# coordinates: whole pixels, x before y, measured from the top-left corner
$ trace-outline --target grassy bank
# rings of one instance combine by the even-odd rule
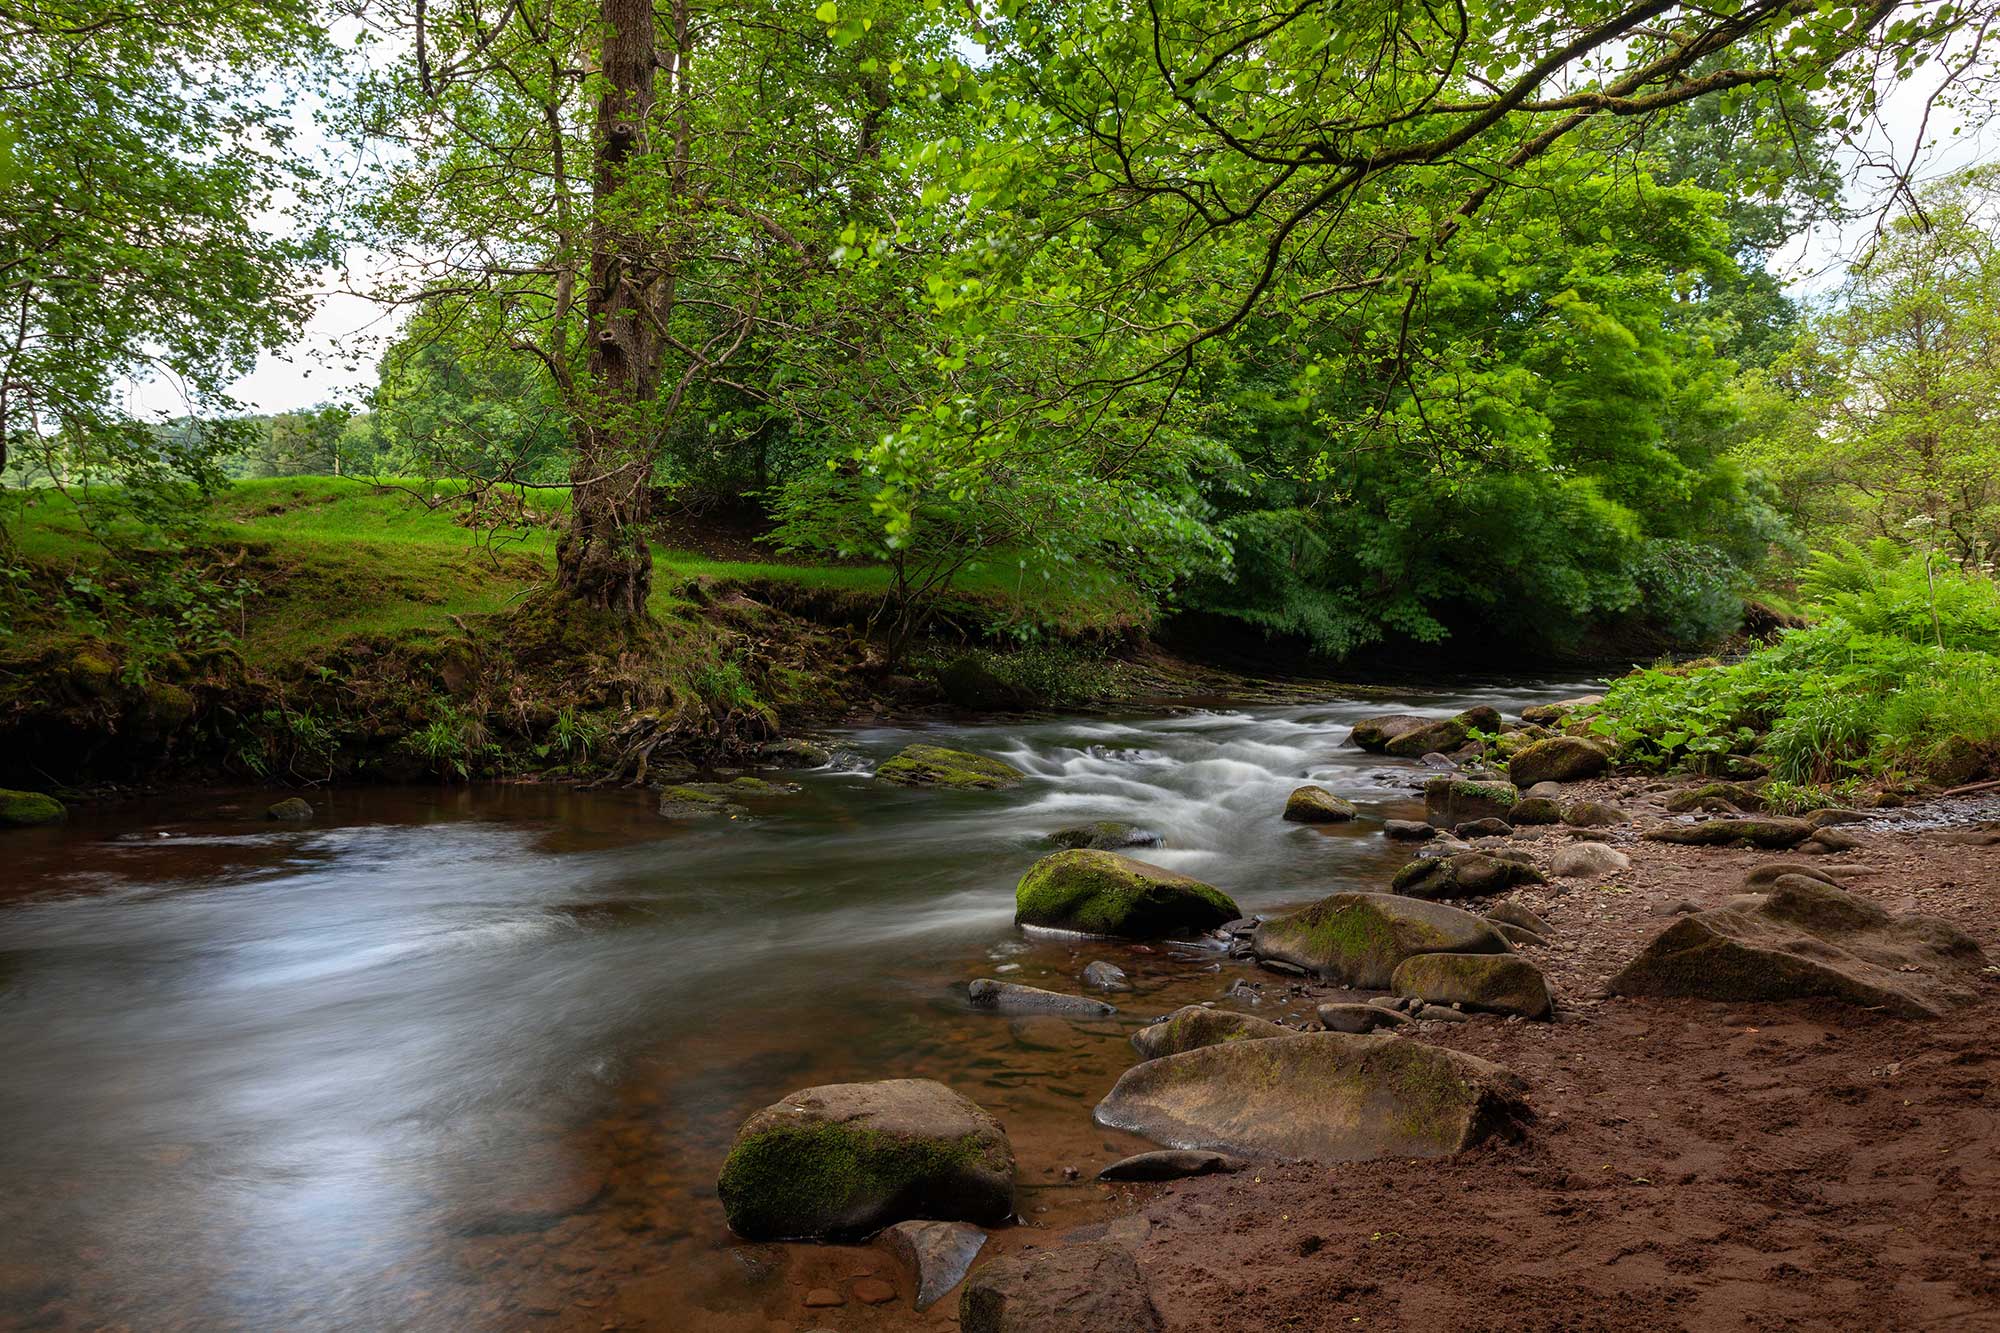
[[[936,689],[891,671],[862,633],[890,582],[879,566],[719,559],[695,550],[656,547],[650,625],[626,626],[576,610],[550,595],[566,491],[518,489],[476,508],[452,490],[315,477],[243,482],[214,498],[197,532],[168,548],[132,532],[93,533],[79,510],[57,491],[5,496],[4,630],[0,630],[0,768],[21,784],[116,779],[179,769],[283,780],[589,770],[623,754],[622,732],[648,737],[660,751],[706,755],[747,749],[796,721],[835,718],[882,692],[932,698]],[[1142,624],[1140,604],[1122,589],[1081,581],[1024,588],[1019,570],[974,570],[941,608],[952,641],[1013,638],[1026,626],[1057,645],[1114,639]],[[992,658],[1007,672],[1059,682],[1075,673],[1048,663],[1046,649]],[[959,650],[935,644],[916,655],[917,666],[939,669]],[[123,558],[108,561],[102,536],[115,538]]]

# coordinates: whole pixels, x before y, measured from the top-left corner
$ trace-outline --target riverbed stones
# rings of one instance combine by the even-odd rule
[[[1049,833],[1044,841],[1059,849],[1122,850],[1128,848],[1161,846],[1164,840],[1159,833],[1123,822],[1106,820],[1068,826]]]
[[[1210,1045],[1291,1035],[1292,1030],[1267,1020],[1226,1010],[1214,1009],[1199,1005],[1187,1005],[1165,1018],[1134,1033],[1130,1040],[1143,1059],[1150,1060]]]
[[[1081,974],[1083,983],[1090,988],[1107,992],[1131,991],[1132,987],[1126,973],[1114,964],[1103,960],[1098,960],[1086,965]]]
[[[1008,1015],[1053,1015],[1081,1018],[1107,1017],[1117,1012],[1115,1006],[1101,1000],[1046,990],[993,979],[979,979],[971,982],[966,990],[972,1008]]]
[[[895,785],[913,787],[932,787],[963,790],[992,790],[1012,787],[1025,780],[1025,774],[1005,762],[982,755],[926,744],[912,744],[880,765],[874,776]]]
[[[1159,1150],[1126,1157],[1102,1169],[1096,1178],[1109,1181],[1157,1181],[1179,1179],[1211,1174],[1236,1173],[1250,1164],[1245,1160],[1225,1153],[1193,1150]]]
[[[1022,877],[1016,889],[1016,924],[1096,936],[1140,939],[1204,933],[1243,915],[1235,903],[1218,889],[1184,875],[1107,851],[1079,849],[1054,853],[1041,859]]]
[[[877,1239],[916,1279],[915,1309],[926,1310],[960,1283],[988,1239],[982,1229],[962,1222],[934,1221],[908,1221],[886,1228]]]
[[[1517,786],[1526,787],[1545,781],[1564,783],[1586,780],[1602,774],[1609,766],[1609,758],[1603,748],[1579,737],[1553,736],[1529,744],[1514,753],[1508,764],[1509,777]]]
[[[1424,786],[1427,820],[1436,827],[1446,828],[1488,817],[1508,819],[1519,798],[1519,789],[1509,782],[1457,775],[1439,775],[1429,779]]]
[[[1467,851],[1440,857],[1421,858],[1402,867],[1391,882],[1392,893],[1413,898],[1435,901],[1497,894],[1516,884],[1542,882],[1543,876],[1532,864],[1507,857]]]
[[[919,1078],[832,1085],[801,1089],[751,1116],[741,1127],[719,1177],[718,1192],[729,1227],[748,1240],[857,1238],[903,1220],[926,1219],[998,1225],[1013,1214],[1014,1155],[1006,1134],[993,1116],[944,1084]]]
[[[1413,731],[1430,723],[1432,719],[1418,715],[1404,714],[1390,714],[1362,720],[1353,725],[1348,741],[1359,748],[1374,753],[1384,752],[1389,742],[1397,736]]]
[[[1394,1035],[1321,1032],[1210,1046],[1139,1064],[1126,1072],[1095,1110],[1099,1124],[1136,1133],[1167,1146],[1291,1160],[1336,1161],[1438,1156],[1462,1150],[1517,1126],[1522,1112],[1520,1080],[1497,1064]]]
[[[1392,1030],[1406,1025],[1409,1020],[1403,1013],[1370,1003],[1325,1003],[1317,1006],[1316,1015],[1323,1028],[1328,1031],[1361,1034],[1381,1030]]]
[[[1510,955],[1470,954],[1425,954],[1407,960],[1396,968],[1391,984],[1396,993],[1434,1004],[1540,1019],[1550,1018],[1553,1006],[1547,982],[1539,968],[1525,959]]]
[[[1396,966],[1410,956],[1430,952],[1507,953],[1510,947],[1490,925],[1471,913],[1444,905],[1393,894],[1341,893],[1330,896],[1286,916],[1262,923],[1252,941],[1259,958],[1288,962],[1322,981],[1373,989],[1386,988]]]
[[[1876,904],[1804,874],[1780,874],[1761,898],[1746,895],[1721,907],[1683,917],[1665,929],[1609,983],[1613,993],[1638,996],[1680,996],[1720,1000],[1834,999],[1910,1018],[1933,1018],[1978,999],[1977,979],[1987,961],[1975,941],[1941,918],[1915,915],[1894,916]]]
[[[1672,825],[1651,829],[1640,836],[1648,840],[1688,846],[1725,846],[1746,844],[1762,848],[1779,849],[1795,846],[1814,831],[1804,820],[1769,816],[1753,818],[1717,818],[1687,825]]]
[[[1075,1243],[1013,1256],[986,1264],[967,1280],[959,1298],[960,1333],[1163,1333],[1165,1323],[1153,1302],[1144,1277],[1130,1249],[1113,1241]]]
[[[1549,855],[1545,864],[1547,874],[1558,879],[1601,878],[1630,869],[1632,862],[1625,853],[1603,843],[1585,841],[1571,843],[1557,849]]]
[[[33,827],[50,825],[62,822],[66,817],[66,810],[60,801],[44,793],[0,788],[0,827]]]
[[[1287,798],[1283,816],[1284,820],[1297,823],[1320,824],[1349,822],[1358,817],[1360,811],[1353,804],[1316,785],[1308,784],[1294,789]]]

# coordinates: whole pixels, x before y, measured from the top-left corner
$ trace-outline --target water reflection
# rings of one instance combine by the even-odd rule
[[[1217,883],[1255,910],[1379,880],[1396,858],[1369,826],[1321,832],[1277,818],[1290,787],[1314,779],[1381,817],[1410,809],[1412,767],[1340,748],[1349,721],[1390,704],[1341,703],[940,731],[926,737],[1003,756],[1031,775],[1017,791],[970,795],[894,790],[842,768],[804,775],[800,795],[757,804],[748,823],[665,824],[644,792],[579,793],[527,786],[320,793],[313,825],[276,830],[258,821],[266,794],[189,795],[82,818],[66,830],[9,835],[0,909],[0,1323],[50,1327],[409,1328],[801,1328],[798,1283],[842,1282],[865,1269],[897,1280],[872,1252],[735,1245],[721,1227],[712,1181],[735,1125],[749,1111],[806,1082],[921,1074],[944,1078],[1003,1116],[1021,1154],[1024,1217],[1032,1225],[1074,1224],[1119,1205],[1090,1170],[1137,1143],[1091,1126],[1087,1110],[1129,1060],[1130,1028],[1180,1002],[1218,998],[1241,968],[1112,945],[1024,940],[1011,928],[1012,886],[1053,826],[1108,817],[1159,829],[1167,845],[1137,854]],[[972,1015],[959,998],[964,980],[1006,966],[1012,978],[1064,987],[1092,957],[1115,960],[1139,986],[1113,1022],[1069,1027]],[[843,1310],[840,1327],[913,1327],[908,1303]],[[912,738],[883,728],[843,740],[870,763]],[[1513,708],[1575,687],[1480,693]],[[1448,715],[1472,699],[1431,695],[1413,710]]]

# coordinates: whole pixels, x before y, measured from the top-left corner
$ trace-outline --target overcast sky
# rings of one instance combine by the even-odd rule
[[[381,348],[401,316],[344,291],[340,272],[326,273],[316,312],[298,341],[280,353],[263,355],[251,373],[238,381],[231,391],[247,411],[275,413],[332,402],[357,402],[372,388]],[[1928,84],[1920,80],[1902,86],[1886,107],[1871,150],[1907,164],[1916,145],[1917,179],[1928,180],[1978,163],[2000,159],[2000,125],[1988,122],[1967,126],[1949,112],[1933,113],[1926,131],[1919,136]],[[1868,211],[1853,221],[1813,225],[1776,258],[1776,267],[1803,292],[1826,291],[1839,282],[1844,262],[1865,248],[1880,215]],[[128,406],[137,415],[180,415],[186,408],[170,385],[149,381],[128,390]],[[1881,201],[1887,180],[1880,172],[1866,170],[1858,155],[1849,164],[1849,208],[1869,211]],[[302,148],[336,156],[338,152],[311,123],[310,99],[300,110]],[[375,259],[357,247],[345,256],[354,285],[364,285]]]

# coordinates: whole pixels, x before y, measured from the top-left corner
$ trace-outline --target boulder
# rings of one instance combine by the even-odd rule
[[[1869,816],[1860,810],[1833,807],[1813,811],[1802,817],[1815,829],[1821,829],[1838,826],[1862,824],[1868,822]]]
[[[802,738],[787,738],[766,743],[756,752],[761,762],[780,768],[810,769],[830,766],[834,758],[832,750],[823,744]]]
[[[1512,901],[1502,901],[1494,905],[1486,914],[1487,919],[1512,925],[1537,935],[1553,938],[1554,930],[1548,921],[1536,913]]]
[[[1116,1013],[1115,1007],[1103,1001],[989,979],[977,979],[968,985],[968,998],[973,1008],[1009,1015],[1049,1014],[1087,1018],[1108,1016]]]
[[[1213,887],[1181,874],[1106,851],[1079,849],[1054,853],[1041,859],[1018,881],[1016,923],[1095,936],[1139,939],[1206,932],[1243,915],[1232,899]]]
[[[1709,801],[1722,801],[1739,810],[1754,812],[1763,811],[1764,801],[1755,789],[1740,783],[1719,781],[1706,783],[1674,793],[1666,802],[1666,809],[1676,813],[1685,813],[1704,808]]]
[[[1421,841],[1430,839],[1437,831],[1428,822],[1392,819],[1385,821],[1383,832],[1385,836],[1393,840],[1408,841]]]
[[[1509,955],[1473,954],[1429,954],[1416,956],[1399,965],[1391,979],[1394,992],[1430,1003],[1520,1016],[1531,1019],[1549,1019],[1553,1008],[1546,980],[1540,970],[1527,960]]]
[[[62,822],[66,817],[66,810],[62,803],[44,793],[0,788],[0,827],[30,827],[50,825]]]
[[[1012,787],[1025,780],[1026,775],[1009,764],[984,756],[927,744],[912,744],[877,767],[875,777],[899,786],[947,788],[966,790],[988,790]]]
[[[1601,802],[1584,800],[1571,803],[1562,810],[1562,822],[1571,828],[1599,828],[1619,826],[1631,821],[1628,813],[1614,806]]]
[[[1395,875],[1391,887],[1392,893],[1433,901],[1496,894],[1516,884],[1542,882],[1543,876],[1531,865],[1518,860],[1476,852],[1462,852],[1446,856],[1421,858],[1406,865]]]
[[[1389,742],[1398,736],[1429,724],[1432,719],[1417,715],[1393,714],[1361,720],[1355,724],[1347,742],[1367,751],[1377,753],[1384,752]]]
[[[796,1091],[747,1119],[722,1168],[717,1189],[729,1227],[750,1240],[858,1237],[903,1220],[928,1219],[998,1225],[1013,1213],[1014,1154],[999,1121],[971,1101],[935,1080],[906,1079],[827,1085]]]
[[[1409,1021],[1405,1015],[1397,1011],[1369,1003],[1325,1003],[1317,1006],[1316,1015],[1323,1028],[1328,1031],[1361,1034],[1383,1029],[1393,1030],[1404,1025]]]
[[[1745,873],[1742,886],[1753,891],[1766,891],[1781,878],[1791,875],[1814,879],[1834,888],[1843,887],[1838,879],[1821,867],[1798,861],[1774,861],[1760,864]]]
[[[1511,781],[1522,788],[1545,780],[1563,783],[1585,780],[1602,774],[1609,766],[1609,759],[1603,748],[1579,737],[1556,736],[1533,742],[1517,751],[1510,760],[1508,770]]]
[[[1546,796],[1524,796],[1514,806],[1508,817],[1515,826],[1552,825],[1562,821],[1562,810],[1558,801]]]
[[[1458,825],[1453,831],[1454,836],[1463,840],[1511,836],[1515,828],[1505,820],[1489,817]]]
[[[1679,996],[1730,1001],[1823,998],[1839,1000],[1910,1018],[1936,1017],[1979,999],[1978,978],[1987,961],[1975,941],[1942,919],[1915,915],[1896,917],[1873,903],[1806,875],[1780,874],[1767,894],[1679,918],[1609,982],[1614,993],[1637,996]]]
[[[978,655],[966,654],[951,661],[937,675],[937,684],[949,702],[958,708],[973,711],[1026,711],[1036,706],[1038,702],[1032,692],[999,676]]]
[[[286,822],[298,822],[313,819],[315,812],[313,806],[301,797],[290,797],[274,803],[267,808],[266,817],[271,820]]]
[[[1359,810],[1353,804],[1316,785],[1301,785],[1289,794],[1283,816],[1286,821],[1311,824],[1348,822],[1359,816]]]
[[[1424,787],[1428,822],[1438,827],[1451,828],[1461,823],[1489,817],[1508,819],[1519,798],[1518,789],[1510,783],[1460,775],[1439,775],[1428,780]]]
[[[1044,841],[1059,849],[1083,849],[1116,851],[1133,847],[1157,847],[1163,844],[1163,837],[1156,832],[1117,821],[1096,821],[1070,826],[1050,832]]]
[[[1383,748],[1385,753],[1398,757],[1418,759],[1429,753],[1456,750],[1468,740],[1469,729],[1465,722],[1456,717],[1426,722],[1422,725],[1393,737]]]
[[[1546,863],[1547,873],[1556,879],[1597,878],[1623,872],[1631,867],[1631,860],[1627,855],[1603,843],[1577,842],[1563,846],[1550,855]]]
[[[1132,987],[1124,971],[1108,961],[1098,960],[1086,965],[1081,974],[1084,984],[1094,989],[1109,992],[1131,991]]]
[[[1385,988],[1396,966],[1410,956],[1430,952],[1509,953],[1508,943],[1486,922],[1460,909],[1391,894],[1339,893],[1258,927],[1252,946],[1258,956],[1290,963],[1323,981],[1373,989]]]
[[[1854,850],[1863,845],[1860,839],[1842,829],[1834,827],[1816,828],[1800,846],[1800,850],[1809,852],[1820,851],[1835,853]]]
[[[916,1279],[915,1309],[922,1311],[933,1305],[962,1280],[988,1238],[982,1229],[962,1222],[907,1221],[885,1229],[877,1239]]]
[[[1165,1018],[1134,1033],[1130,1040],[1143,1059],[1150,1060],[1211,1045],[1292,1035],[1292,1030],[1266,1020],[1238,1013],[1189,1004]]]
[[[1127,1157],[1102,1169],[1096,1178],[1111,1181],[1160,1181],[1212,1174],[1234,1173],[1250,1165],[1245,1160],[1222,1153],[1202,1151],[1160,1150]]]
[[[670,785],[662,790],[658,810],[662,817],[678,819],[720,817],[736,818],[748,813],[745,807],[732,801],[727,790],[716,784]]]
[[[1763,848],[1778,849],[1794,846],[1812,833],[1812,828],[1802,820],[1778,817],[1740,818],[1716,818],[1688,825],[1673,825],[1651,829],[1642,835],[1647,840],[1690,846],[1722,846],[1748,844]]]
[[[1548,726],[1562,723],[1570,713],[1596,707],[1604,702],[1603,695],[1588,695],[1548,704],[1530,706],[1522,709],[1521,716],[1524,722]]]
[[[1166,1325],[1153,1303],[1145,1279],[1129,1249],[1114,1242],[1097,1241],[1029,1252],[988,1263],[967,1281],[961,1293],[958,1322],[961,1333],[1162,1333]]]
[[[1456,1152],[1516,1127],[1522,1116],[1519,1079],[1490,1062],[1392,1035],[1321,1032],[1210,1046],[1142,1063],[1127,1071],[1095,1110],[1098,1122],[1176,1148],[1217,1150],[1253,1157],[1323,1161],[1436,1156]]]

